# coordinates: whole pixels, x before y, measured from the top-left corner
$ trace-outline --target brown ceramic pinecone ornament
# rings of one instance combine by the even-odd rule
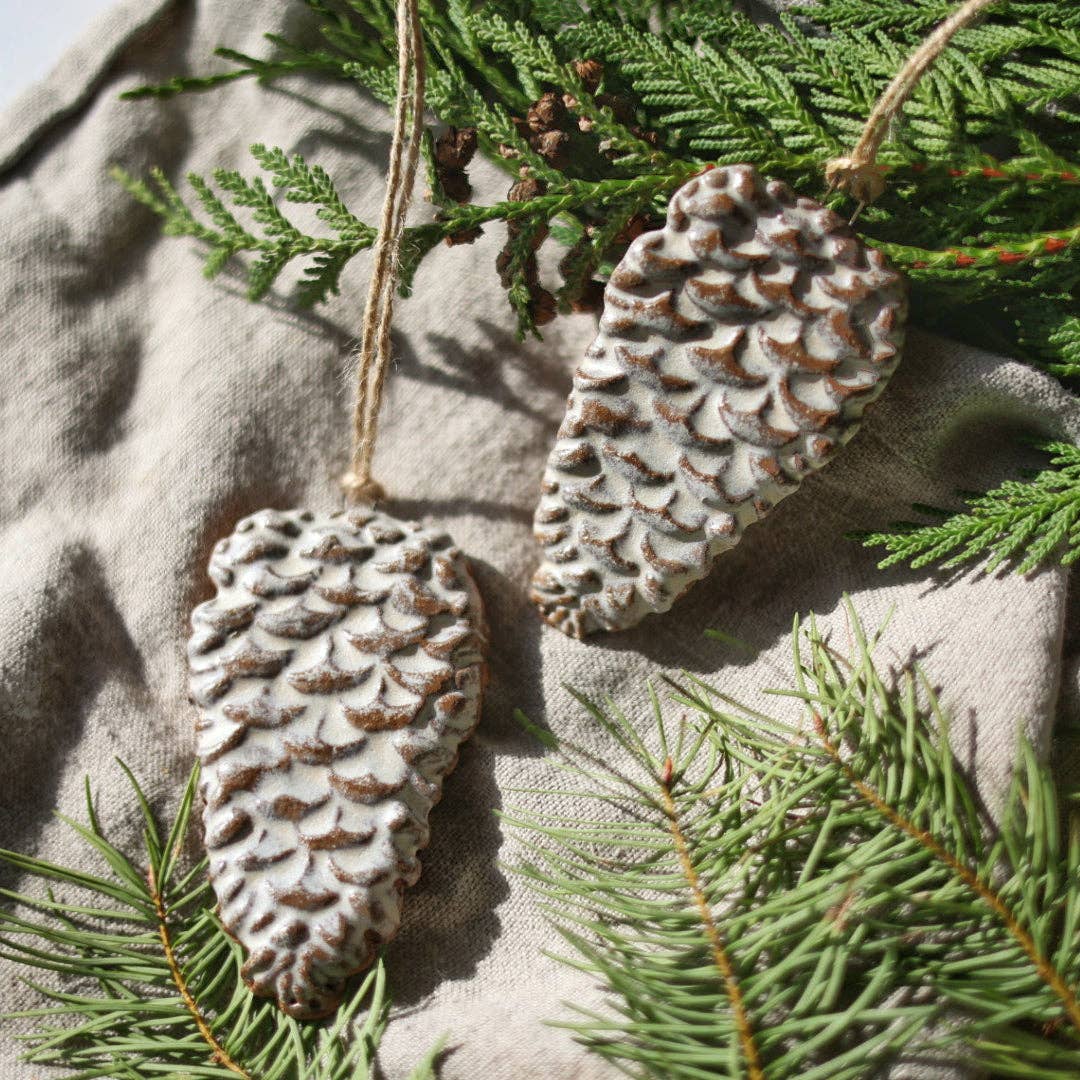
[[[665,228],[638,236],[609,280],[599,334],[576,372],[567,412],[545,472],[534,530],[545,556],[533,579],[531,597],[549,622],[573,636],[634,626],[648,613],[666,611],[690,585],[707,574],[716,556],[738,543],[744,528],[762,517],[856,432],[864,409],[881,391],[898,363],[906,308],[904,280],[836,214],[776,181],[765,181],[748,164],[715,169],[687,182],[670,201]]]
[[[276,997],[285,1012],[302,1019],[326,1014],[340,1002],[346,977],[366,966],[399,926],[403,891],[421,875],[417,854],[429,839],[428,815],[478,718],[486,637],[481,602],[463,558],[447,536],[366,509],[334,514],[262,511],[245,519],[215,548],[209,567],[218,595],[195,609],[189,651],[192,696],[199,707],[198,747],[210,874],[225,927],[248,951],[242,975],[255,994]]]

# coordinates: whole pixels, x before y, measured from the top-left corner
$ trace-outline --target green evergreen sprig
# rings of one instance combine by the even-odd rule
[[[1064,296],[1057,304],[1033,302],[1016,307],[1016,321],[1021,342],[1036,361],[1057,377],[1071,380],[1080,375],[1080,303]]]
[[[824,162],[854,142],[878,95],[929,29],[953,9],[951,0],[826,0],[796,7],[760,27],[724,0],[685,0],[659,6],[639,0],[590,3],[587,19],[577,0],[523,4],[515,0],[422,0],[421,9],[429,69],[428,102],[440,123],[475,129],[480,152],[516,180],[527,175],[531,191],[483,206],[447,197],[431,143],[426,156],[434,219],[407,230],[402,246],[401,290],[407,295],[426,256],[441,242],[463,243],[494,222],[510,225],[498,266],[522,336],[537,332],[538,321],[596,300],[598,285],[640,229],[660,225],[671,190],[709,164],[745,159],[842,209],[842,197],[824,192]],[[1080,14],[1074,5],[1015,0],[991,6],[980,22],[960,32],[909,100],[878,155],[889,176],[887,191],[859,217],[858,229],[912,279],[912,322],[1027,361],[1068,382],[1080,374]],[[373,242],[374,230],[350,213],[325,172],[258,145],[252,149],[268,181],[223,171],[211,183],[193,175],[196,206],[191,210],[160,173],[151,185],[120,174],[129,191],[163,218],[166,231],[205,242],[209,275],[235,255],[247,255],[250,294],[261,296],[292,259],[307,262],[299,299],[312,304],[336,291],[344,265]],[[331,76],[392,103],[396,76],[393,0],[305,0],[321,24],[322,46],[308,49],[271,35],[267,59],[219,49],[234,70],[144,88],[128,96],[168,96],[250,76],[266,83],[284,75]],[[1055,512],[1041,486],[1025,502],[1020,485],[1007,512],[995,492],[965,514],[882,541],[893,556],[925,565],[937,558],[1004,552],[1026,568],[1052,553],[1065,510]],[[311,236],[278,210],[278,197],[314,203],[333,236]],[[563,282],[549,290],[537,279],[535,249],[546,237],[569,248],[559,264]],[[558,145],[552,152],[537,142],[533,107],[546,95],[563,104],[545,129]]]
[[[1080,560],[1080,448],[1062,441],[1038,444],[1051,457],[1047,467],[1024,480],[1008,480],[992,491],[966,499],[967,511],[956,513],[921,505],[914,509],[938,520],[928,523],[899,522],[887,531],[856,534],[866,547],[884,547],[889,554],[878,564],[881,569],[904,561],[916,569],[935,564],[946,570],[976,559],[982,559],[984,572],[990,573],[1012,560],[1018,573],[1028,573],[1041,563],[1056,557],[1065,566]]]
[[[428,103],[442,123],[477,129],[480,152],[514,177],[524,167],[546,190],[529,201],[438,211],[436,222],[410,236],[411,272],[438,241],[497,220],[517,220],[524,226],[511,235],[509,260],[525,264],[538,235],[603,237],[607,249],[570,263],[577,275],[559,294],[563,310],[583,291],[581,269],[595,275],[618,258],[625,241],[613,224],[635,201],[647,224],[660,223],[672,176],[682,179],[708,164],[746,159],[811,195],[824,196],[822,165],[855,139],[876,98],[922,35],[952,8],[943,0],[831,0],[785,12],[777,25],[757,26],[730,3],[696,0],[660,5],[632,2],[591,3],[587,19],[576,0],[523,4],[515,0],[426,0],[420,5],[429,63]],[[1076,11],[1069,5],[1016,0],[992,7],[981,24],[963,30],[916,91],[879,156],[891,169],[889,191],[859,219],[866,241],[883,247],[914,279],[914,319],[982,343],[991,317],[999,342],[1015,355],[1038,362],[1059,348],[1055,339],[1044,340],[1037,356],[1005,303],[1020,288],[1045,307],[1075,304],[1080,272],[1080,117]],[[394,83],[393,4],[387,0],[305,0],[321,22],[324,47],[310,50],[272,36],[266,60],[219,49],[234,71],[174,80],[128,96],[165,96],[251,76],[266,82],[289,73],[336,77],[392,101]],[[558,158],[538,151],[522,128],[531,105],[550,90],[569,103],[559,126],[566,145]],[[271,237],[270,248],[227,229],[214,250],[257,252],[263,275],[313,249],[313,238]],[[576,181],[605,185],[602,198],[559,200]],[[604,64],[600,88],[589,87],[575,65],[585,59]],[[340,267],[335,263],[304,297],[312,301],[333,290]],[[535,331],[531,306],[516,298],[522,332]],[[166,227],[183,232],[181,211],[166,200]],[[367,245],[353,242],[335,250],[343,262]],[[968,318],[957,308],[983,302]],[[1068,362],[1053,355],[1050,371]]]
[[[263,1080],[375,1080],[377,1047],[388,1020],[387,978],[381,960],[362,978],[348,1002],[325,1024],[300,1024],[268,1001],[252,997],[241,977],[242,951],[217,920],[204,860],[187,867],[183,855],[197,783],[197,767],[189,778],[171,826],[162,831],[141,787],[123,764],[144,824],[142,852],[128,853],[107,840],[86,781],[86,825],[59,815],[103,863],[101,874],[79,870],[9,851],[0,851],[0,860],[26,876],[50,883],[43,895],[0,889],[1,896],[21,909],[0,909],[0,957],[59,978],[62,985],[26,983],[46,1003],[7,1015],[30,1023],[29,1032],[18,1036],[27,1046],[25,1060],[34,1065],[66,1067],[65,1080],[129,1080],[161,1076]],[[441,1043],[424,1056],[409,1080],[433,1080]]]
[[[1080,1069],[1080,826],[1074,807],[1022,739],[1011,789],[991,822],[949,746],[947,720],[921,670],[887,678],[874,661],[877,637],[868,638],[848,605],[849,657],[841,655],[813,619],[794,628],[795,672],[789,684],[769,692],[801,701],[807,720],[801,727],[741,706],[701,679],[686,675],[664,704],[653,694],[654,729],[643,731],[615,707],[583,703],[616,749],[583,747],[537,732],[570,771],[575,795],[592,800],[596,814],[567,819],[544,809],[506,813],[530,855],[523,867],[572,952],[561,958],[598,978],[610,991],[611,1009],[583,1012],[568,1024],[587,1047],[637,1075],[675,1080],[726,1077],[864,1080],[907,1053],[962,1056],[1005,1076],[1071,1079]],[[7,851],[0,855],[13,868],[52,884],[43,894],[4,891],[20,909],[0,912],[0,956],[61,977],[62,986],[29,984],[46,1002],[11,1015],[30,1021],[28,1061],[67,1067],[67,1080],[176,1076],[262,1080],[359,1080],[372,1076],[378,1043],[387,1021],[386,975],[379,964],[336,1017],[322,1025],[298,1023],[247,991],[240,976],[240,947],[227,936],[212,913],[204,863],[186,866],[183,851],[197,778],[192,774],[171,827],[162,831],[136,782],[131,787],[145,826],[143,851],[129,855],[107,840],[87,792],[87,825],[65,819],[103,861],[103,873],[76,870]],[[411,1076],[431,1080],[440,1049],[436,1045]]]
[[[593,800],[595,814],[569,820],[544,809],[507,814],[529,854],[522,867],[571,950],[562,960],[596,977],[610,993],[610,1008],[565,1022],[585,1045],[635,1075],[677,1080],[729,1077],[847,1080],[870,1077],[908,1052],[958,1057],[995,1069],[995,1075],[1066,1080],[1080,1069],[1080,818],[1060,800],[1051,775],[1022,740],[1014,781],[996,825],[990,822],[949,746],[946,721],[930,683],[918,669],[893,682],[874,663],[874,646],[848,605],[851,657],[842,657],[811,618],[803,641],[796,621],[794,677],[788,686],[771,691],[803,702],[807,722],[800,728],[740,705],[700,679],[686,675],[666,705],[653,695],[654,728],[645,735],[610,702],[602,707],[582,701],[611,744],[588,749],[540,732],[575,778],[574,796]]]
[[[336,233],[336,237],[308,237],[287,218],[260,177],[248,180],[235,170],[217,169],[213,176],[219,188],[230,195],[236,206],[246,210],[263,235],[256,235],[229,209],[207,181],[193,173],[188,178],[201,208],[212,224],[199,220],[161,170],[153,170],[150,183],[132,177],[117,166],[111,173],[135,199],[161,216],[166,235],[194,237],[208,246],[204,273],[213,279],[232,257],[244,252],[258,255],[247,270],[249,298],[258,299],[265,295],[287,263],[299,257],[311,256],[300,292],[301,300],[311,304],[337,292],[340,273],[350,258],[373,244],[377,231],[354,216],[345,206],[333,183],[322,167],[308,165],[300,155],[289,158],[279,149],[270,149],[256,143],[250,150],[287,202],[316,205],[316,216]]]

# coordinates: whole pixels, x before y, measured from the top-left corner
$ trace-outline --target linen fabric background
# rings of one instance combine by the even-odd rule
[[[325,166],[358,216],[376,220],[388,148],[388,111],[349,86],[288,81],[271,90],[246,81],[209,95],[123,104],[119,92],[181,72],[215,70],[214,45],[261,53],[263,32],[310,33],[302,4],[212,1],[150,5],[130,0],[98,24],[52,75],[9,110],[0,131],[0,280],[4,333],[0,354],[0,723],[0,844],[50,859],[94,865],[51,811],[81,815],[83,776],[93,778],[101,816],[120,840],[136,844],[139,828],[114,757],[123,758],[168,812],[192,763],[194,715],[186,699],[184,649],[190,608],[212,592],[204,570],[212,544],[242,516],[263,507],[336,507],[350,434],[350,353],[360,322],[368,262],[362,255],[345,275],[340,298],[312,314],[293,308],[286,285],[259,304],[247,302],[237,273],[206,282],[195,242],[161,238],[158,222],[107,176],[113,162],[138,175],[159,164],[173,178],[222,166],[255,173],[248,144],[279,145]],[[670,612],[628,633],[576,642],[541,624],[525,597],[537,553],[529,530],[539,479],[576,363],[595,330],[591,315],[557,320],[540,343],[519,344],[493,268],[504,230],[495,225],[473,247],[441,248],[421,267],[413,298],[399,303],[375,468],[395,514],[445,526],[472,560],[492,624],[491,681],[482,721],[432,818],[433,840],[387,960],[396,1006],[381,1052],[386,1077],[398,1080],[442,1032],[450,1037],[446,1078],[601,1078],[614,1071],[542,1021],[568,1017],[562,1000],[597,1005],[601,995],[589,979],[541,955],[559,943],[522,881],[506,870],[522,853],[493,813],[508,803],[535,807],[538,797],[510,791],[557,781],[550,764],[511,718],[515,707],[586,744],[604,745],[563,684],[593,696],[611,694],[643,728],[650,723],[644,680],[687,667],[755,707],[777,708],[760,688],[785,683],[793,614],[817,611],[841,648],[849,639],[841,601],[846,591],[869,628],[893,613],[879,656],[888,665],[920,657],[952,715],[957,746],[991,803],[1008,775],[1020,728],[1048,754],[1056,715],[1076,716],[1080,639],[1069,616],[1066,572],[1051,567],[1028,577],[875,570],[879,555],[843,538],[847,531],[905,517],[912,502],[952,505],[956,488],[987,488],[1027,465],[1015,435],[1080,436],[1080,408],[1055,382],[1019,364],[914,331],[899,371],[852,445],[765,520]],[[17,1063],[11,1024],[0,1048],[0,1076],[19,1080],[42,1074]],[[499,198],[509,181],[478,161],[473,171],[479,198]],[[0,983],[0,1009],[24,1006],[27,994],[9,969]],[[704,639],[703,629],[715,626],[753,646],[756,657]],[[564,814],[588,812],[566,797],[547,805]]]

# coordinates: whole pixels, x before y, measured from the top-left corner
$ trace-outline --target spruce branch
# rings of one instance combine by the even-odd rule
[[[827,753],[839,767],[857,794],[889,825],[917,841],[936,860],[945,866],[969,891],[989,908],[1004,929],[1024,952],[1038,976],[1059,1000],[1069,1022],[1080,1035],[1080,1004],[1076,988],[1066,981],[1066,977],[1042,951],[1030,931],[1023,923],[991,879],[982,876],[929,830],[921,827],[888,802],[881,793],[860,778],[843,757],[837,745],[830,736],[822,716],[815,712],[813,716],[814,729]],[[1030,746],[1023,750],[1025,764],[1031,756]]]
[[[948,570],[976,558],[985,559],[983,570],[989,574],[1006,562],[1015,559],[1017,573],[1027,573],[1053,556],[1066,566],[1080,559],[1080,448],[1062,441],[1037,444],[1051,456],[1047,467],[1025,480],[1008,480],[995,490],[966,499],[967,510],[956,514],[923,505],[915,508],[939,520],[925,524],[899,522],[889,531],[854,535],[867,547],[884,547],[889,554],[878,564],[881,569],[905,561],[916,569],[936,563]]]
[[[788,685],[770,691],[801,703],[807,718],[801,727],[744,707],[698,677],[685,675],[664,705],[654,696],[654,725],[644,736],[611,704],[588,707],[626,763],[617,770],[606,765],[612,751],[545,736],[595,812],[571,820],[541,809],[506,813],[527,855],[520,868],[572,950],[562,960],[596,977],[610,992],[610,1007],[564,1022],[593,1050],[640,1076],[671,1078],[786,1076],[824,1080],[867,1078],[910,1051],[958,1054],[996,1069],[998,1075],[1064,1077],[1080,1066],[1080,822],[1060,805],[1051,774],[1022,743],[1012,787],[996,825],[988,819],[952,751],[937,695],[920,669],[887,677],[874,660],[877,636],[868,636],[848,604],[850,655],[840,654],[814,620],[793,630],[794,672]]]
[[[674,764],[669,756],[665,761],[660,778],[662,803],[679,863],[710,946],[714,964],[721,977],[737,1033],[749,1080],[764,1080],[761,1057],[747,1012],[740,983],[730,956],[728,947],[715,919],[693,859],[689,843],[680,823],[679,810],[672,792]]]
[[[197,786],[198,768],[191,773],[170,828],[163,832],[136,778],[121,764],[131,784],[135,811],[143,816],[143,851],[129,854],[109,842],[99,822],[87,782],[86,825],[61,817],[102,860],[108,871],[103,877],[8,851],[0,851],[1,860],[27,876],[52,882],[44,896],[4,889],[2,897],[32,914],[0,908],[0,956],[32,970],[53,972],[62,985],[26,983],[46,1003],[9,1014],[8,1018],[30,1021],[25,1059],[30,1064],[67,1067],[66,1078],[172,1076],[263,1080],[363,1080],[374,1077],[375,1053],[388,1019],[387,977],[381,961],[361,980],[349,1002],[326,1024],[301,1024],[249,993],[240,975],[242,952],[217,921],[203,862],[185,866],[184,853]],[[419,1063],[412,1080],[434,1080],[441,1043]]]
[[[187,983],[173,944],[169,917],[163,896],[157,883],[153,865],[147,868],[147,880],[155,911],[161,945],[172,980],[183,1003],[211,1054],[212,1059],[229,1071],[247,1080],[252,1080],[251,1075],[233,1059],[214,1033]]]

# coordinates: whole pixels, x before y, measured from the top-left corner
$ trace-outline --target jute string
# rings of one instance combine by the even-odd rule
[[[423,130],[425,63],[418,0],[397,0],[398,75],[393,134],[386,186],[357,359],[357,390],[353,422],[354,434],[350,469],[341,479],[349,502],[373,502],[385,496],[383,488],[371,474],[382,394],[390,359],[393,301],[399,275],[400,244],[417,171]],[[859,199],[859,208],[877,198],[884,189],[884,170],[875,160],[892,122],[928,70],[956,33],[996,0],[965,0],[916,50],[879,99],[850,155],[829,161],[825,171],[830,187],[838,187]]]
[[[393,132],[385,194],[381,212],[357,360],[357,388],[353,422],[353,448],[350,469],[341,479],[348,501],[371,503],[385,496],[383,489],[371,474],[382,394],[390,358],[393,303],[398,281],[400,246],[419,161],[423,128],[425,61],[418,0],[397,0],[398,79]]]
[[[877,153],[888,132],[890,124],[899,113],[919,82],[959,30],[967,26],[985,9],[997,0],[966,0],[930,34],[910,57],[878,100],[867,121],[858,141],[849,155],[829,161],[824,170],[831,189],[838,188],[850,194],[860,202],[858,210],[880,196],[885,188],[885,169],[876,162]]]

